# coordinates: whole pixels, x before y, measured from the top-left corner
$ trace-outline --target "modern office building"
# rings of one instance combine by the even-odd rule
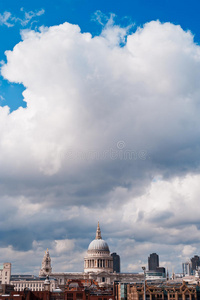
[[[187,261],[189,262],[182,263],[182,268],[183,276],[190,275],[191,275],[191,261]]]
[[[120,273],[120,256],[115,252],[111,254],[111,255],[113,259],[113,272]]]
[[[196,269],[197,271],[198,267],[200,267],[200,257],[197,255],[195,255],[195,256],[191,258],[191,272],[194,276]]]
[[[149,271],[154,270],[156,270],[157,267],[159,267],[159,257],[156,253],[152,253],[148,258],[148,269]]]

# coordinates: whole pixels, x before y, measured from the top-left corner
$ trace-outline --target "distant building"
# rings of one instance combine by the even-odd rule
[[[89,245],[86,257],[84,259],[84,272],[86,273],[95,272],[95,273],[104,271],[109,273],[113,272],[113,258],[110,254],[110,252],[108,244],[102,239],[101,234],[99,223],[98,224],[96,233],[96,237]]]
[[[148,258],[148,271],[146,271],[146,279],[149,280],[165,280],[166,278],[166,271],[164,267],[159,267],[159,258],[158,254],[154,253],[152,253]]]
[[[99,287],[98,283],[93,280],[68,280],[64,289],[65,299],[70,300],[101,300],[99,299],[108,300],[113,300],[115,299],[112,288],[105,288]]]
[[[51,264],[51,260],[48,249],[47,250],[46,252],[45,250],[45,254],[42,261],[42,266],[39,273],[39,276],[45,276],[51,274],[52,270]]]
[[[0,295],[9,294],[13,291],[14,291],[14,286],[9,284],[0,284]]]
[[[159,257],[156,253],[152,253],[148,258],[148,269],[149,271],[154,270],[159,267]]]
[[[197,271],[198,267],[200,267],[200,257],[196,255],[192,258],[191,259],[191,272],[194,276],[196,269]]]
[[[11,268],[11,263],[2,263],[4,264],[0,264],[0,284],[10,284]]]
[[[113,272],[120,273],[120,256],[116,253],[112,253],[111,255],[113,258]]]
[[[145,299],[144,296],[144,287],[143,283],[128,284],[126,285],[126,289],[124,289],[124,284],[118,283],[116,284],[115,285],[115,291],[116,299],[119,300],[144,300],[142,299],[154,300],[198,300],[200,295],[199,292],[199,288],[195,285],[188,285],[185,283],[180,284],[178,283],[170,284],[162,283],[146,285],[145,294]],[[125,291],[124,295],[123,291]]]
[[[157,269],[155,270],[146,271],[146,279],[147,281],[158,280],[165,281],[166,279],[166,275],[165,268],[163,267],[157,267],[159,268],[155,268]]]
[[[112,288],[100,288],[96,282],[92,280],[68,280],[65,287],[63,289],[57,288],[52,291],[48,290],[40,291],[32,291],[28,289],[21,291],[15,292],[17,291],[12,291],[8,294],[4,294],[0,295],[0,300],[35,300],[116,300]]]
[[[166,272],[165,268],[163,267],[157,267],[156,270],[158,272],[165,274]]]
[[[39,277],[32,275],[11,275],[11,278],[10,283],[14,286],[14,290],[17,291],[24,291],[25,287],[26,288],[31,291],[44,291],[45,289],[45,283],[46,277]],[[57,288],[57,281],[55,278],[51,278],[49,279],[50,283],[49,285],[50,291],[52,291]]]
[[[189,262],[182,263],[182,268],[183,276],[190,275],[191,275],[191,261],[187,261]]]

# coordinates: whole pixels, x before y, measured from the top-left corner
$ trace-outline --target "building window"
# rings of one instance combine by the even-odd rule
[[[83,298],[83,293],[77,293],[76,296],[76,300],[82,300]]]
[[[73,293],[67,293],[67,300],[73,300]]]

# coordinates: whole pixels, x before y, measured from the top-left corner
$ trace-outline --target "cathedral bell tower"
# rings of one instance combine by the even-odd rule
[[[48,249],[47,250],[46,252],[45,250],[45,254],[42,261],[42,266],[40,270],[39,275],[40,277],[48,275],[50,275],[52,271],[51,262],[51,260]]]

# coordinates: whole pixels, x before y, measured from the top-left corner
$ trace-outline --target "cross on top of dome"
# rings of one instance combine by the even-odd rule
[[[96,239],[102,239],[101,234],[100,226],[99,225],[99,220],[98,222],[96,234]]]

